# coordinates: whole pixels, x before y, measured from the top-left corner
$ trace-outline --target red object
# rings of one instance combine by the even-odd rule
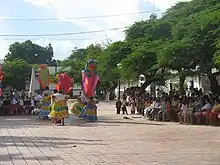
[[[56,88],[59,92],[59,90],[62,90],[66,93],[64,94],[69,94],[69,93],[73,86],[73,81],[71,77],[68,77],[70,76],[66,73],[61,73],[60,75],[59,73],[58,80],[59,78],[57,85],[56,83]]]
[[[96,94],[95,93],[96,86],[99,80],[99,76],[97,75],[89,76],[88,77],[84,71],[82,74],[82,76],[83,90],[87,98],[88,97],[92,97]]]
[[[4,74],[2,70],[2,68],[0,68],[0,80],[1,82],[4,78]]]

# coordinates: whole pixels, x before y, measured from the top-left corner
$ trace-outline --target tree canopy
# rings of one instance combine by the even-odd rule
[[[152,83],[158,82],[161,83],[168,79],[170,74],[170,70],[176,71],[180,81],[180,88],[182,95],[184,92],[184,82],[186,77],[190,75],[200,75],[200,74],[208,76],[212,87],[212,92],[217,92],[219,88],[216,77],[219,74],[211,72],[213,68],[219,68],[220,62],[220,25],[220,5],[219,0],[212,0],[208,1],[204,0],[195,0],[188,2],[181,2],[170,8],[159,18],[153,13],[148,20],[143,20],[135,23],[128,28],[125,32],[125,40],[113,42],[106,46],[92,45],[84,49],[77,49],[64,63],[72,67],[72,71],[76,72],[73,76],[80,80],[81,74],[77,71],[82,69],[85,62],[88,58],[95,58],[98,62],[98,69],[102,82],[106,82],[105,86],[111,87],[112,84],[115,88],[118,79],[131,80],[137,80],[140,74],[145,75],[146,81],[142,86],[142,90]]]
[[[26,81],[27,80],[29,80],[31,72],[31,66],[25,61],[21,59],[15,59],[11,61],[6,61],[3,65],[3,69],[5,76],[4,80],[4,84],[7,84],[19,90],[21,90],[25,89]]]
[[[211,85],[211,89],[214,94],[220,94],[220,87],[217,80],[217,76],[220,75],[219,69],[220,65],[220,4],[219,0],[193,0],[188,2],[180,2],[168,9],[160,18],[153,14],[147,20],[143,20],[135,23],[126,29],[124,41],[108,42],[108,45],[98,44],[93,44],[85,48],[75,48],[69,57],[60,64],[66,71],[67,67],[70,75],[79,83],[81,82],[81,71],[84,67],[88,59],[92,58],[97,60],[100,79],[99,89],[106,91],[113,91],[116,87],[119,79],[128,80],[137,80],[140,74],[145,75],[146,81],[142,84],[141,91],[144,91],[146,87],[153,83],[162,84],[170,77],[172,71],[178,72],[173,76],[179,76],[180,93],[184,94],[184,83],[187,76],[192,75],[200,75],[207,76]],[[34,44],[30,41],[26,41],[22,43],[16,42],[10,46],[9,51],[5,58],[6,62],[18,58],[25,61],[30,64],[34,63],[43,63],[50,62],[52,65],[58,62],[53,60],[53,49],[51,45],[44,47]],[[218,69],[214,73],[213,69]]]
[[[10,45],[9,50],[9,51],[5,57],[6,62],[7,61],[10,61],[14,59],[22,59],[28,63],[31,64],[47,64],[52,62],[53,54],[53,49],[51,44],[45,47],[43,47],[33,43],[29,40],[26,41],[21,43],[17,42],[14,43]]]
[[[33,43],[29,40],[26,41],[21,43],[17,42],[14,43],[9,46],[9,50],[4,60],[5,62],[3,65],[3,70],[5,73],[5,78],[4,83],[5,83],[17,89],[22,90],[20,89],[25,89],[26,83],[30,80],[31,68],[33,65],[40,64],[58,65],[60,61],[53,59],[53,48],[51,44],[45,47],[43,47]]]

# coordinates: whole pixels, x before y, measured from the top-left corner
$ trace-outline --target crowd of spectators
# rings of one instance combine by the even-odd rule
[[[204,124],[217,125],[220,119],[220,100],[218,96],[214,96],[210,93],[205,95],[201,89],[192,89],[190,94],[182,96],[175,91],[172,91],[168,93],[163,93],[158,97],[153,97],[148,93],[139,94],[135,93],[128,95],[125,92],[121,99],[118,99],[116,103],[117,114],[120,114],[121,110],[123,114],[128,114],[128,108],[131,114],[140,114],[148,120],[154,121],[154,120],[163,122],[168,121],[178,122],[181,124]]]

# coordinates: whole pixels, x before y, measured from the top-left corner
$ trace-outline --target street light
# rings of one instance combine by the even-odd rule
[[[121,85],[120,78],[119,76],[118,83],[118,99],[120,99],[121,94],[120,87]],[[121,68],[121,63],[118,63],[117,66],[120,71]]]

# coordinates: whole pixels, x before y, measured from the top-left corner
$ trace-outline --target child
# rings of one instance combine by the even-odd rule
[[[116,103],[117,114],[120,114],[122,104],[120,98],[118,98],[118,101]]]
[[[187,113],[188,110],[186,102],[184,101],[181,106],[181,109],[179,113],[178,114],[179,119],[181,125],[183,122],[185,125],[186,121]],[[182,122],[182,117],[184,119]]]

